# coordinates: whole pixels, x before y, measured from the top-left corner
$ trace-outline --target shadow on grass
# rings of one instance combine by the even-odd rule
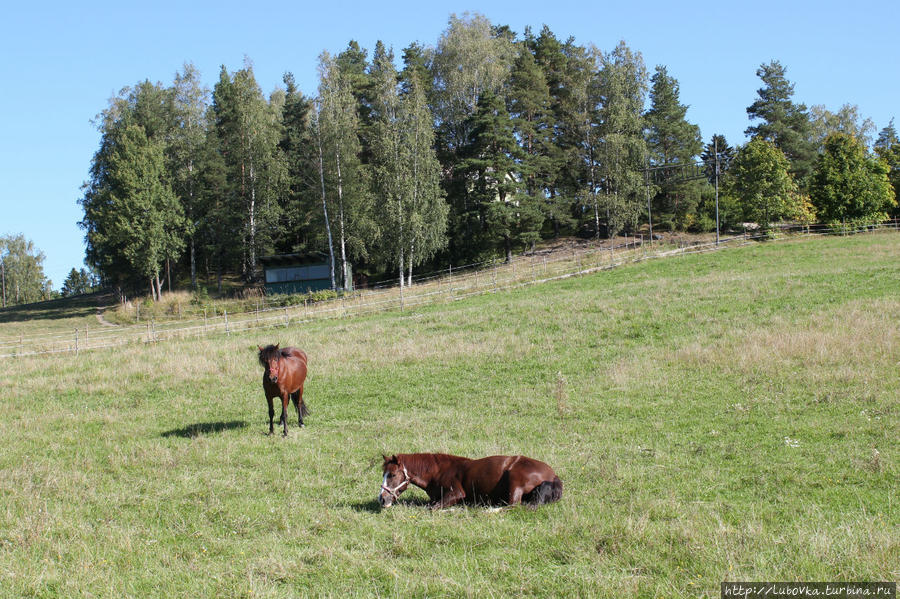
[[[192,424],[183,428],[166,431],[160,434],[163,437],[171,437],[192,438],[202,434],[219,433],[225,431],[247,427],[248,423],[244,421],[229,421],[227,422],[212,422]]]
[[[30,320],[53,319],[59,319],[90,316],[96,313],[98,309],[116,306],[117,299],[115,295],[107,292],[96,292],[96,293],[14,306],[4,308],[0,308],[0,323],[19,322]]]
[[[343,507],[349,507],[355,511],[362,512],[378,513],[384,510],[376,499],[363,502],[352,502],[339,504]],[[430,501],[424,497],[416,497],[408,499],[401,499],[394,503],[395,506],[419,507],[426,507]]]

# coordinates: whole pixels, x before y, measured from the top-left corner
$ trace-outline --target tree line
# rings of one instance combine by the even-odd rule
[[[211,91],[204,86],[196,69],[187,63],[169,86],[145,80],[122,90],[96,119],[101,138],[81,201],[88,263],[107,285],[146,290],[156,298],[180,275],[196,289],[199,275],[220,285],[225,274],[239,274],[249,283],[259,276],[259,256],[273,253],[320,252],[330,257],[333,287],[347,287],[351,271],[410,285],[414,271],[477,261],[530,248],[542,239],[565,235],[608,237],[637,230],[652,218],[654,230],[711,231],[716,225],[716,179],[719,184],[718,214],[723,228],[749,221],[765,226],[778,220],[875,221],[896,213],[900,147],[892,121],[871,144],[874,125],[849,104],[835,112],[795,103],[785,68],[777,61],[761,65],[758,97],[748,108],[750,142],[734,149],[721,134],[703,143],[698,125],[688,122],[677,80],[661,65],[650,74],[641,55],[622,42],[608,51],[558,38],[549,28],[517,34],[478,15],[453,16],[433,48],[413,42],[397,55],[378,41],[371,56],[353,40],[338,55],[320,54],[318,90],[305,95],[287,72],[280,87],[266,96],[256,81],[252,62],[231,73],[223,66]],[[691,164],[706,163],[709,180],[650,183],[646,169],[662,165]]]

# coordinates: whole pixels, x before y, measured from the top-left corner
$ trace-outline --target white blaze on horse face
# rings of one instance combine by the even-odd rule
[[[392,503],[392,498],[389,494],[385,497],[387,486],[388,476],[388,472],[384,472],[383,480],[379,495],[379,500],[381,504],[385,507],[389,507]]]

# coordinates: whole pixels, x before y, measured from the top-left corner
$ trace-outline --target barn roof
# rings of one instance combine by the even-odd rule
[[[273,267],[296,266],[325,263],[328,263],[328,255],[321,252],[308,252],[304,253],[294,253],[264,256],[259,257],[259,261],[266,267]]]

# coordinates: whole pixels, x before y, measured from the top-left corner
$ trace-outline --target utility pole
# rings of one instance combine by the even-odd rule
[[[2,278],[2,306],[6,308],[6,299],[5,262],[1,255],[0,257],[0,278]]]
[[[715,191],[716,213],[716,245],[719,246],[719,200],[718,202],[719,194],[718,184],[719,172],[719,157],[717,147],[717,138],[714,134],[714,137],[715,171]]]
[[[649,179],[650,181],[649,164],[649,157],[647,154],[645,165],[646,163],[645,174],[645,187],[647,199],[649,231],[649,237],[651,248],[653,243],[652,220],[651,209],[650,188]]]

